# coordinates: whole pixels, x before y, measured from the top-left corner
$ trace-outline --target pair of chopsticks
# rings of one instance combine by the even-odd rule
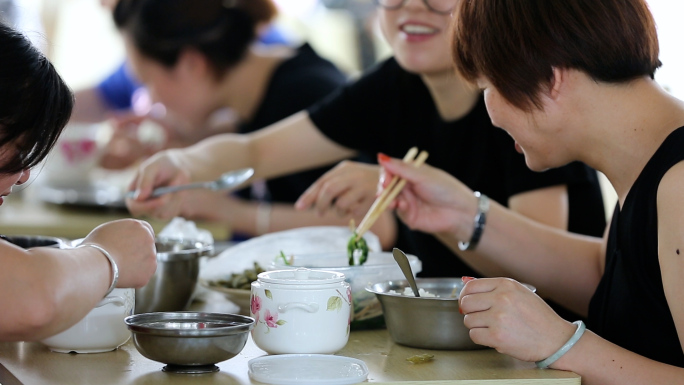
[[[401,191],[406,184],[406,180],[402,179],[395,175],[392,179],[389,184],[376,199],[356,229],[356,240],[360,239],[364,233],[370,229],[374,223]],[[428,157],[427,151],[421,151],[419,155],[417,147],[412,147],[403,158],[403,163],[409,163],[418,168],[425,162]]]

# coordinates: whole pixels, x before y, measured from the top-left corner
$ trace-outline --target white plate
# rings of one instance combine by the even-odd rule
[[[311,226],[276,232],[253,238],[231,247],[212,259],[208,260],[206,264],[201,267],[199,277],[204,280],[209,281],[221,279],[233,273],[241,273],[245,270],[253,268],[254,261],[259,263],[262,268],[266,269],[282,250],[287,256],[294,255],[315,254],[331,252],[337,252],[346,253],[348,241],[352,234],[348,227],[341,226]],[[382,251],[378,237],[368,231],[364,236],[371,251]]]
[[[366,381],[369,372],[368,368],[362,360],[340,356],[316,354],[284,354],[282,355],[265,356],[249,360],[248,365],[250,378],[260,382],[279,385],[340,385],[355,384]]]

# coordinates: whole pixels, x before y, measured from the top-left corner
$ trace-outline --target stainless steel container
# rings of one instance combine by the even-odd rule
[[[463,286],[461,278],[426,278],[416,280],[417,286],[439,297],[422,297],[408,296],[388,293],[392,290],[398,293],[403,293],[405,288],[409,286],[407,280],[389,281],[373,284],[366,289],[370,292],[375,293],[382,306],[386,324],[392,339],[397,343],[408,346],[427,349],[458,350],[466,350],[483,348],[485,347],[474,343],[469,336],[469,329],[465,327],[463,320],[464,316],[459,313],[459,306],[457,297],[451,297],[454,288],[457,296]]]
[[[249,336],[249,332],[254,326],[254,319],[249,317],[231,314],[208,313],[198,312],[161,312],[128,316],[125,321],[132,333],[135,346],[142,355],[152,360],[168,364],[162,370],[167,371],[195,374],[218,371],[218,367],[212,364],[224,361],[233,357],[242,351]]]
[[[213,246],[192,240],[183,240],[158,238],[156,242],[157,256],[157,270],[144,287],[136,289],[135,302],[135,313],[142,313],[172,311],[182,311],[189,305],[198,280],[199,270],[199,258],[212,254]]]
[[[35,235],[3,235],[2,238],[9,242],[22,248],[27,249],[35,247],[48,247],[65,248],[69,245],[62,239],[55,237]]]

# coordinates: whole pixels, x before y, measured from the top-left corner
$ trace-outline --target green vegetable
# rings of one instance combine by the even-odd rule
[[[367,260],[369,249],[366,240],[362,237],[357,237],[357,233],[354,231],[348,243],[347,248],[349,264],[350,266],[355,265],[354,261],[354,257],[355,251],[359,250],[361,254],[359,261],[359,265],[363,265]]]
[[[280,258],[283,260],[284,264],[288,266],[292,265],[293,261],[293,256],[292,256],[288,259],[284,252],[281,250],[279,254],[276,258],[276,259]]]

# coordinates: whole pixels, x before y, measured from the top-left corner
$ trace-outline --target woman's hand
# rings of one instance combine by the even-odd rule
[[[416,168],[397,159],[380,160],[385,173],[383,187],[387,186],[395,174],[406,180],[407,184],[399,195],[389,207],[395,207],[400,217],[410,228],[431,233],[450,233],[457,234],[460,228],[472,232],[472,219],[475,215],[477,210],[477,199],[469,188],[449,174],[426,164]],[[469,239],[469,233],[461,238],[462,239]]]
[[[147,222],[133,219],[123,219],[100,225],[89,233],[82,243],[93,243],[99,245],[109,252],[118,265],[119,271],[118,287],[129,287],[138,288],[144,286],[156,270],[156,255],[154,230]]]
[[[188,191],[181,191],[163,195],[157,198],[150,198],[150,195],[155,188],[163,186],[171,186],[189,183],[191,178],[189,172],[180,159],[181,150],[173,150],[161,151],[141,164],[136,176],[130,185],[129,190],[137,191],[135,198],[126,200],[127,207],[132,214],[136,216],[145,215],[162,219],[170,219],[177,216],[180,212],[182,203]]]
[[[562,319],[539,297],[519,282],[506,278],[486,278],[473,280],[466,283],[459,297],[461,313],[465,314],[464,323],[470,330],[470,337],[476,343],[494,348],[499,352],[526,361],[539,361],[547,358],[557,351],[575,332],[576,326]]]
[[[339,216],[363,216],[368,210],[376,197],[378,187],[378,178],[380,174],[379,166],[350,161],[343,161],[323,175],[302,194],[295,204],[295,209],[302,210],[314,207],[320,215],[324,215],[327,211],[334,207]]]

